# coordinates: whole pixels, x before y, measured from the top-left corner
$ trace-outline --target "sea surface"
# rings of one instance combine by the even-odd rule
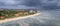
[[[13,21],[0,24],[0,26],[60,26],[60,9],[56,9],[58,10],[40,10],[40,12],[41,14],[36,16],[30,17],[24,19]]]

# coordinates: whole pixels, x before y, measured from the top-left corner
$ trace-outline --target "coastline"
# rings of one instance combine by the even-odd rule
[[[30,17],[39,15],[41,13],[37,13],[32,15],[20,17],[13,18],[2,20],[0,20],[0,23],[10,22],[10,21],[22,19]]]

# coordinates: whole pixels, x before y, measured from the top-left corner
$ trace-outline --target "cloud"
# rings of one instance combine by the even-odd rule
[[[18,8],[18,9],[22,8],[23,9],[33,8],[35,7],[29,7],[31,6],[26,7],[28,6],[24,5],[23,6],[23,2],[25,4],[25,2],[24,0],[0,0],[0,8],[9,8],[13,9],[16,8],[14,9]]]
[[[29,6],[39,6],[40,4],[40,0],[26,0],[24,4],[24,5]]]
[[[41,9],[60,9],[60,2],[59,4],[60,0],[0,0],[0,7],[4,6],[2,7],[7,6],[9,6],[7,8],[11,6],[14,7],[18,6],[16,7],[19,8],[21,8],[21,6],[19,5],[24,5],[24,7],[22,7],[23,9],[26,5],[27,7],[25,8],[31,7],[33,7]],[[20,6],[20,7],[19,7],[19,6]]]
[[[60,2],[59,4],[60,0],[27,0],[25,4],[27,6],[35,6],[33,7],[37,6],[38,9],[40,6],[40,9],[56,9],[60,9],[59,6],[60,8]],[[38,8],[38,6],[39,6],[39,7]],[[41,7],[42,7],[43,8],[41,8]]]
[[[5,4],[3,5],[17,5],[23,3],[21,1],[23,0],[17,1],[19,0],[15,1],[17,0],[1,0],[0,2],[3,3]]]
[[[9,9],[38,9],[35,7],[30,7],[23,5],[20,5],[16,6],[1,6],[0,8]]]
[[[44,3],[42,0],[42,5],[41,5],[43,9],[60,9],[60,2],[59,4],[60,0],[44,0]]]

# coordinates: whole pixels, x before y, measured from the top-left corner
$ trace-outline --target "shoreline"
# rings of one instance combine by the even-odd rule
[[[2,20],[0,20],[0,23],[3,23],[12,21],[22,19],[30,17],[39,15],[41,13],[37,13],[32,15],[20,17],[13,18]]]

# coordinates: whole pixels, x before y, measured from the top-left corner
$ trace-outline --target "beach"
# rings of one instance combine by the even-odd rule
[[[10,22],[11,21],[18,20],[30,17],[39,15],[41,13],[37,13],[35,14],[26,16],[20,17],[13,18],[2,20],[0,20],[0,23]]]

